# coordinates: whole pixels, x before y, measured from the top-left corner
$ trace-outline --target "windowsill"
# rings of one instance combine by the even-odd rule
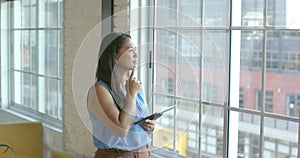
[[[3,108],[0,109],[2,111],[10,114],[20,118],[26,120],[34,122],[37,121],[41,122],[41,121],[30,117],[20,113],[11,109]],[[62,129],[58,128],[42,122],[43,126],[49,129],[59,133],[62,133]]]

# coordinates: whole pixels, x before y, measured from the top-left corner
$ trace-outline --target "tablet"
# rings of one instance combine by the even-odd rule
[[[163,114],[164,113],[175,108],[175,106],[170,106],[172,107],[169,107],[166,109],[160,112],[155,113],[139,120],[135,122],[134,121],[134,125],[142,123],[148,119],[151,120],[155,120],[162,116]]]

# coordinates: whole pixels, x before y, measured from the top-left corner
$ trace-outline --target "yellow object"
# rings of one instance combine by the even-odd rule
[[[173,138],[174,133],[172,129],[163,127],[156,127],[156,129],[154,133],[154,146],[161,148],[167,148],[171,150],[173,150],[174,139]],[[187,156],[186,149],[187,151],[187,132],[178,132],[177,130],[176,137],[176,151],[181,155]]]
[[[0,144],[6,144],[13,148],[16,154],[17,158],[42,158],[47,156],[45,154],[44,156],[43,132],[43,128],[41,123],[39,122],[22,122],[18,123],[10,123],[0,124]],[[61,151],[51,150],[51,158],[75,158],[69,154],[66,153]],[[3,158],[14,158],[13,151],[9,150],[6,151],[8,152],[3,153],[6,149],[6,147],[0,147],[0,157]]]

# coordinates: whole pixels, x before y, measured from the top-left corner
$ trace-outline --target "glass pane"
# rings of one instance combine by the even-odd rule
[[[46,58],[47,74],[53,76],[57,76],[58,74],[58,31],[54,30],[50,31],[50,30],[46,32],[47,38],[47,43],[46,45],[47,49],[46,54]]]
[[[52,116],[56,118],[57,118],[58,114],[58,102],[57,98],[58,100],[57,93],[58,95],[57,87],[58,89],[58,84],[56,79],[48,79],[48,84],[47,91],[48,89],[47,102],[48,100],[47,106],[48,104],[47,109],[47,113]]]
[[[58,90],[57,94],[58,92],[57,97],[58,97],[57,100],[58,104],[57,102],[58,112],[58,117],[61,121],[63,117],[63,82],[62,80],[58,80],[58,88],[57,92]]]
[[[213,158],[218,157],[223,157],[223,142],[224,144],[223,137],[223,115],[223,110],[222,108],[214,107],[210,105],[206,105],[202,104],[201,107],[202,107],[201,118],[200,132],[201,146],[201,154],[205,157]]]
[[[30,0],[23,0],[21,1],[22,5],[21,3],[22,7],[22,28],[29,28],[30,24]]]
[[[30,0],[30,7],[29,5],[30,9],[30,26],[31,28],[35,28],[37,25],[37,13],[36,15],[37,11],[37,0]]]
[[[271,125],[265,123],[264,130],[264,138],[263,153],[263,157],[266,158],[271,158],[276,157],[280,158],[291,157],[295,157],[299,156],[298,153],[298,131],[298,123],[289,121],[265,117],[265,121],[269,121],[275,122]]]
[[[48,20],[48,27],[53,28],[57,28],[58,26],[58,2],[56,1],[48,1],[48,18],[47,16]]]
[[[64,57],[63,49],[64,45],[63,40],[63,31],[58,31],[58,50],[57,48],[58,52],[58,77],[61,78],[63,77],[63,69],[64,71],[63,65],[64,67],[63,62],[64,60],[63,55]]]
[[[13,102],[17,104],[21,104],[22,88],[21,90],[22,86],[21,88],[22,82],[21,73],[16,71],[14,71],[14,83],[13,87],[14,85],[13,89],[14,87],[13,92]]]
[[[39,17],[38,22],[39,20],[38,27],[44,28],[45,26],[46,28],[46,24],[48,9],[47,0],[39,0],[38,3],[39,4],[38,7],[38,16],[39,14],[38,19]]]
[[[46,112],[46,108],[47,104],[46,105],[47,100],[46,81],[44,77],[39,77],[38,80],[38,85],[39,89],[37,90],[39,90],[38,99],[38,104],[39,102],[38,106],[39,112],[44,113]]]
[[[58,0],[58,27],[61,28],[63,27],[63,16],[64,18],[63,11],[63,0]]]
[[[260,0],[241,0],[243,1],[237,0],[233,0],[232,3],[233,4],[232,11],[232,18],[232,22],[233,26],[263,26],[264,14],[263,13],[264,9],[263,11],[264,1]]]
[[[34,31],[23,30],[22,32],[22,36],[20,39],[20,36],[19,31],[14,31],[15,34],[14,35],[16,43],[14,43],[15,51],[15,57],[14,55],[15,60],[14,62],[15,64],[15,68],[17,69],[21,68],[20,69],[24,71],[31,72],[35,72],[36,66],[35,67],[36,60],[35,62],[36,50],[36,32]],[[20,55],[18,51],[20,49],[21,49],[21,53]],[[22,44],[19,43],[19,40],[23,41],[22,42]],[[20,63],[23,66],[20,68]],[[21,58],[21,62],[20,60]]]
[[[166,148],[170,150],[173,150],[174,134],[174,119],[173,114],[175,113],[171,110],[163,115],[163,116],[156,120],[156,128],[153,134],[153,145],[157,147],[164,148]],[[172,105],[174,104],[174,100],[171,98],[165,98],[165,105],[168,104]],[[161,111],[164,107],[168,107],[167,106],[157,105],[156,107],[154,104],[154,111]],[[155,103],[156,101],[158,96],[153,97]]]
[[[178,80],[175,76],[176,71],[175,70],[176,51],[175,50],[175,39],[176,37],[174,33],[169,31],[161,30],[156,30],[156,37],[155,39],[156,41],[154,56],[155,79],[154,84],[154,93],[161,93],[165,94],[174,95],[175,91],[175,84],[176,80]]]
[[[226,46],[225,48],[226,40],[226,33],[222,31],[213,31],[209,32],[204,32],[202,53],[203,57],[202,70],[203,77],[202,90],[202,100],[206,101],[210,101],[219,103],[223,105],[225,100],[226,100],[226,91],[227,87],[225,86],[226,84],[226,65],[225,67],[226,59]]]
[[[22,55],[25,49],[26,51],[27,49],[24,45],[22,41],[22,32],[20,31],[13,31],[14,43],[13,47],[14,55],[14,69],[19,70],[21,70],[22,64]],[[29,54],[28,50],[27,53],[28,54]]]
[[[36,80],[34,76],[26,73],[21,73],[22,79],[22,86],[21,84],[22,90],[22,105],[23,105],[32,109],[36,109],[36,91]]]
[[[177,16],[176,7],[177,5],[175,4],[177,3],[172,0],[166,0],[162,1],[157,1],[157,5],[155,11],[156,26],[160,27],[171,26],[176,26]]]
[[[194,29],[193,31],[190,31],[180,32],[177,37],[178,41],[178,67],[177,65],[178,70],[178,74],[177,74],[179,82],[178,85],[177,95],[183,96],[184,97],[191,98],[199,100],[199,94],[200,84],[199,86],[200,76],[199,74],[200,70],[200,66],[201,54],[199,46],[200,36],[200,32],[197,33]]]
[[[266,56],[267,65],[266,84],[265,111],[278,114],[291,116],[299,118],[300,102],[300,85],[297,83],[300,83],[300,69],[298,69],[298,65],[300,65],[300,60],[296,57],[300,52],[300,46],[295,43],[299,43],[300,39],[300,33],[295,31],[268,31],[267,34],[267,58]]]
[[[209,0],[205,0],[204,3],[204,26],[217,27],[224,27],[226,26],[227,8],[226,0],[215,0],[213,1]]]
[[[12,10],[13,8],[13,27],[16,28],[21,28],[22,18],[22,6],[21,1],[15,1],[11,2],[11,3],[13,7]]]
[[[231,142],[232,144],[233,142],[231,141],[238,141],[237,146],[238,150],[238,157],[258,158],[259,156],[260,136],[259,138],[260,128],[260,117],[261,116],[244,113],[236,112],[230,112],[233,113],[238,113],[239,115],[239,121],[235,121],[238,126],[238,136],[235,138],[230,138]],[[230,122],[234,124],[236,123],[234,122]]]
[[[179,3],[178,17],[179,21],[179,26],[190,26],[188,27],[195,26],[201,26],[201,9],[202,9],[201,5],[201,1],[180,0]]]
[[[262,94],[260,93],[262,85],[261,86],[262,74],[262,43],[263,43],[262,39],[263,33],[256,31],[245,30],[241,32],[240,39],[240,78],[239,101],[239,107],[242,108],[257,110],[261,110],[262,99],[261,101]]]
[[[37,51],[36,34],[36,31],[34,30],[32,31],[30,31],[30,35],[29,39],[30,37],[29,49],[30,53],[29,58],[29,64],[30,68],[29,71],[32,72],[36,72],[37,67],[36,58],[36,56],[39,54],[35,51]],[[23,59],[25,59],[25,53],[23,56]],[[23,65],[24,67],[24,62]]]
[[[48,45],[46,43],[47,39],[46,41],[46,31],[38,31],[38,39],[39,37],[38,46],[38,73],[42,75],[45,75],[46,73],[46,67],[47,63],[46,60],[47,58],[46,53],[46,49]]]
[[[294,1],[288,0],[282,1],[272,0],[268,0],[267,11],[267,24],[268,26],[281,27],[292,29],[299,29],[300,27],[300,19],[298,15],[300,14],[300,11],[298,7],[296,7],[300,5],[299,1]]]

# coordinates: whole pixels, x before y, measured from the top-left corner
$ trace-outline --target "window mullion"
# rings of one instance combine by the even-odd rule
[[[267,0],[264,0],[263,21],[263,26],[264,30],[263,31],[262,55],[262,97],[262,103],[260,111],[260,133],[259,140],[260,138],[259,153],[259,158],[262,158],[263,156],[263,152],[264,134],[264,125],[265,111],[265,107],[266,89],[266,38],[266,31],[267,9]]]

